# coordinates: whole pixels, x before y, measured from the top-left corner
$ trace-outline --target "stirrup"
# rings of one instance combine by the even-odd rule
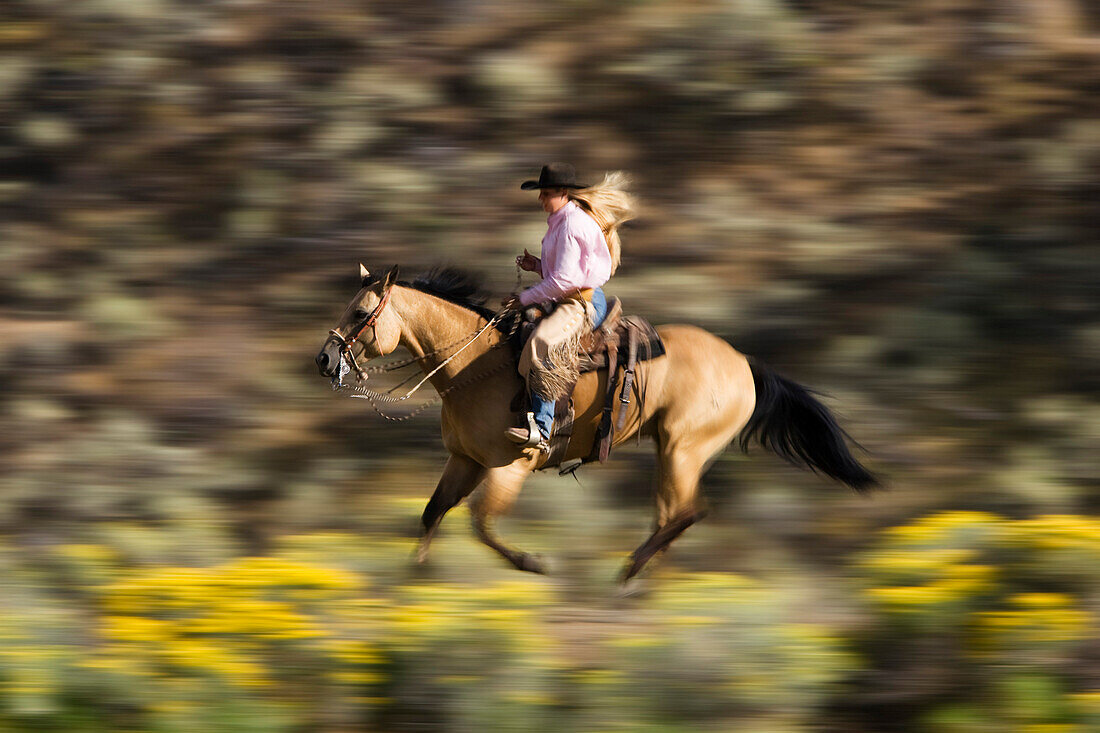
[[[505,432],[506,437],[521,449],[534,448],[541,451],[548,452],[549,448],[549,444],[547,440],[542,437],[537,425],[531,416],[531,413],[527,413],[529,426],[525,428],[523,427],[510,427]]]
[[[528,440],[524,443],[520,447],[529,448],[536,448],[540,447],[545,448],[548,446],[547,441],[542,436],[541,431],[535,420],[534,413],[529,411],[525,414],[528,422]]]

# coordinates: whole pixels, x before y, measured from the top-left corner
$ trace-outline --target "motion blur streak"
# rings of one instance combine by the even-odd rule
[[[1086,0],[763,0],[511,2],[507,0],[235,0],[6,0],[0,4],[0,667],[0,729],[18,731],[697,731],[866,733],[884,731],[1100,731],[1100,666],[1096,636],[1100,581],[1098,210],[1100,195],[1100,13]],[[533,477],[502,532],[546,557],[551,576],[521,576],[471,537],[463,506],[447,517],[427,567],[412,569],[417,519],[443,465],[436,409],[395,424],[328,390],[312,362],[323,334],[358,288],[358,262],[375,272],[457,264],[485,274],[494,305],[514,287],[516,255],[538,251],[546,214],[517,184],[554,160],[574,163],[583,182],[620,169],[632,176],[640,216],[622,228],[622,264],[606,291],[655,323],[695,323],[818,394],[865,452],[853,452],[889,489],[863,498],[759,450],[723,452],[702,481],[710,513],[620,595],[614,576],[649,525],[655,473],[649,450],[619,449],[607,466]]]

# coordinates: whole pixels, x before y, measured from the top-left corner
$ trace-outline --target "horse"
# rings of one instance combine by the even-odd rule
[[[422,531],[416,552],[418,562],[426,561],[432,538],[447,512],[468,497],[475,535],[519,570],[545,574],[546,569],[539,557],[507,546],[493,530],[494,520],[513,506],[527,477],[546,462],[545,452],[512,444],[505,436],[505,429],[518,423],[513,398],[526,387],[516,370],[516,352],[508,342],[509,320],[519,314],[496,314],[484,305],[477,280],[454,267],[430,271],[411,282],[399,281],[396,266],[383,277],[374,277],[360,264],[362,283],[315,359],[322,376],[341,380],[348,361],[366,378],[358,362],[393,353],[400,346],[409,352],[441,397],[441,434],[449,457],[421,519]],[[632,553],[621,576],[625,583],[702,516],[698,500],[700,477],[716,455],[738,438],[743,451],[752,439],[789,461],[864,492],[877,485],[877,479],[850,454],[844,432],[828,409],[807,389],[737,351],[724,340],[699,327],[679,324],[658,326],[666,354],[636,365],[636,382],[643,385],[645,399],[630,402],[624,428],[615,433],[613,446],[640,434],[656,442],[658,473],[655,529]],[[574,389],[575,421],[564,461],[588,456],[596,434],[608,378],[606,370],[583,374]]]

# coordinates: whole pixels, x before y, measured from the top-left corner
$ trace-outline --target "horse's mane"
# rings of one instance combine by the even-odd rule
[[[491,309],[485,306],[489,296],[483,289],[481,278],[471,272],[451,266],[433,268],[416,276],[412,281],[400,280],[396,284],[436,296],[474,312],[488,320],[492,318],[495,312]],[[379,275],[372,275],[362,283],[367,287],[380,279]]]
[[[438,297],[473,311],[490,320],[494,314],[493,310],[485,306],[488,296],[482,289],[481,278],[467,271],[453,267],[437,267],[418,275],[407,286]]]

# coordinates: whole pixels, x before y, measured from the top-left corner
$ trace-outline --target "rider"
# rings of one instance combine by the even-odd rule
[[[633,199],[625,192],[626,178],[620,173],[611,173],[597,186],[578,186],[573,165],[563,163],[552,163],[543,167],[538,180],[529,180],[520,185],[523,190],[539,189],[539,200],[548,215],[548,230],[542,241],[541,259],[526,252],[515,259],[523,270],[539,273],[543,281],[504,301],[508,308],[519,308],[552,301],[557,304],[552,313],[541,320],[520,356],[518,371],[525,378],[531,397],[533,411],[527,415],[528,427],[507,429],[506,435],[511,441],[546,450],[552,430],[554,403],[569,390],[578,378],[578,345],[582,335],[602,322],[608,308],[602,288],[619,264],[618,226],[633,216]],[[534,434],[531,425],[537,426],[539,435]]]

